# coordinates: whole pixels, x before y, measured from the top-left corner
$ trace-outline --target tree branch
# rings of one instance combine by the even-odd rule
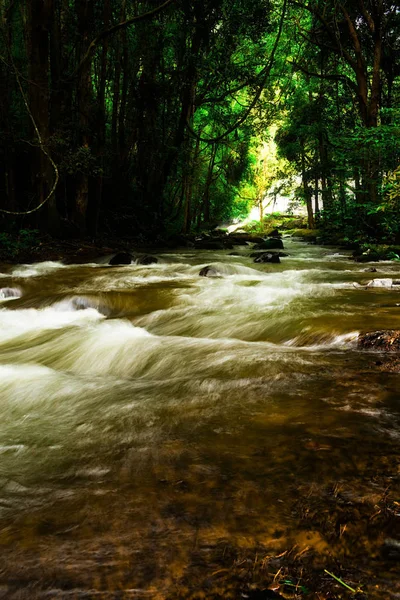
[[[305,74],[311,77],[314,77],[325,80],[340,81],[344,81],[349,84],[353,91],[357,92],[358,89],[356,85],[348,76],[344,75],[331,75],[313,72],[310,71],[301,65],[297,63],[290,61],[286,61],[290,64]]]
[[[192,136],[202,142],[213,144],[220,142],[227,136],[238,128],[248,117],[252,109],[254,108],[260,97],[267,81],[274,62],[275,54],[278,47],[282,32],[285,18],[288,0],[284,0],[282,11],[279,24],[278,31],[270,57],[268,63],[262,70],[259,75],[263,74],[263,77],[258,90],[255,96],[243,116],[239,118],[234,125],[229,128],[223,133],[216,137],[210,139],[199,136],[191,127],[188,119],[186,123],[186,126]]]
[[[28,102],[21,83],[20,77],[13,60],[10,49],[8,48],[12,65],[18,86],[22,96],[25,107],[32,123],[37,137],[40,150],[47,158],[53,167],[55,178],[52,186],[49,192],[43,201],[39,205],[32,209],[25,211],[11,211],[4,209],[0,209],[0,212],[7,214],[19,216],[31,214],[37,211],[45,205],[52,197],[57,187],[59,179],[59,171],[56,164],[45,147],[39,130],[29,106]]]
[[[359,0],[359,4],[364,17],[365,18],[370,30],[372,34],[375,32],[375,24],[373,19],[369,13],[368,12],[366,8],[363,0]]]
[[[340,55],[344,57],[350,66],[356,71],[357,67],[356,63],[352,57],[342,45],[338,37],[335,33],[323,14],[320,13],[318,9],[310,5],[306,5],[299,1],[293,0],[293,4],[298,6],[308,11],[318,19],[325,29],[328,35],[334,44],[336,48],[336,52]]]

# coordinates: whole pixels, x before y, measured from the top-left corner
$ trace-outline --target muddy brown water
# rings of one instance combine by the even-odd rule
[[[384,540],[400,540],[400,374],[381,371],[378,354],[357,349],[357,332],[400,327],[400,291],[360,287],[372,278],[399,278],[400,265],[380,262],[372,275],[336,249],[315,247],[285,239],[288,256],[278,265],[255,265],[249,257],[228,256],[229,252],[193,251],[160,254],[160,264],[147,266],[65,265],[56,262],[2,267],[0,286],[18,288],[22,297],[2,299],[0,313],[0,598],[30,599],[55,598],[244,598],[256,590],[272,589],[286,597],[351,598],[353,593],[325,572],[330,571],[368,598],[399,598],[399,555],[388,551]],[[215,265],[222,278],[198,277],[201,267]]]

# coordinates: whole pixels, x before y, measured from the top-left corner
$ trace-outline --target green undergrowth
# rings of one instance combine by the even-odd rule
[[[287,215],[278,213],[273,213],[273,214],[265,216],[262,223],[259,221],[253,221],[245,225],[243,228],[246,232],[253,233],[267,233],[273,229],[277,229],[283,231],[287,231],[299,229],[307,229],[307,217],[291,215]]]
[[[354,255],[359,262],[367,262],[372,261],[387,260],[400,261],[400,245],[372,244],[365,244],[367,243],[361,245],[355,250]]]
[[[34,229],[22,229],[15,233],[3,232],[0,233],[0,257],[2,260],[13,259],[36,246],[40,240],[40,234],[38,230]]]
[[[293,237],[297,237],[305,239],[305,240],[312,239],[314,240],[318,238],[320,234],[320,231],[316,229],[296,228],[295,229],[287,230],[286,233],[291,235]]]

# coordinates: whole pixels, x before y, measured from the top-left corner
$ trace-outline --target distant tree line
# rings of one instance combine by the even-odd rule
[[[260,0],[5,0],[1,1],[0,75],[0,210],[30,215],[2,214],[3,227],[29,225],[57,235],[96,236],[99,231],[131,235],[144,231],[156,235],[166,230],[187,232],[214,222],[245,214],[253,200],[260,199],[253,149],[266,138],[269,125],[276,123],[279,154],[290,162],[290,170],[302,177],[297,196],[307,204],[310,228],[318,219],[339,227],[361,225],[365,230],[397,235],[396,225],[387,225],[398,215],[397,168],[400,161],[399,123],[400,13],[396,3],[385,0],[330,1]],[[249,197],[242,193],[244,185],[253,189]]]

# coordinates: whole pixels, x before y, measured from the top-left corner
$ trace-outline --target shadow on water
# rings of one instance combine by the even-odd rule
[[[289,256],[279,265],[254,265],[248,258],[210,252],[164,255],[158,265],[109,268],[99,265],[64,266],[53,262],[4,269],[1,286],[21,289],[22,297],[4,298],[0,312],[0,597],[13,599],[72,598],[272,598],[272,591],[284,598],[352,598],[361,588],[364,598],[396,598],[399,593],[400,518],[400,374],[381,371],[376,353],[357,350],[357,331],[400,326],[397,292],[359,287],[372,276],[333,251],[289,242]],[[214,280],[198,277],[200,267],[215,263],[223,277]],[[378,267],[393,277],[392,264]]]

